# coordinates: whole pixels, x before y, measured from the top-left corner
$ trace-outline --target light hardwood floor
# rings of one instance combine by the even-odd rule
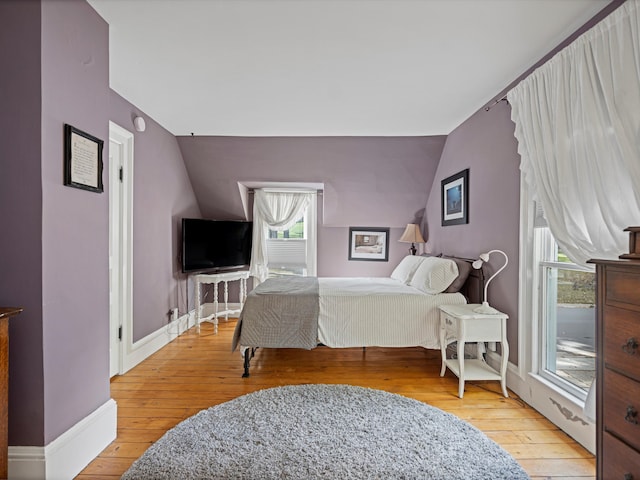
[[[383,390],[414,398],[454,414],[476,426],[513,455],[533,479],[595,479],[595,459],[591,454],[513,394],[507,399],[500,394],[499,382],[467,382],[464,399],[457,398],[457,378],[448,371],[444,378],[440,377],[440,351],[417,348],[402,348],[332,349],[321,347],[311,350],[258,350],[252,362],[250,378],[241,378],[242,368],[240,354],[229,350],[235,321],[221,321],[218,335],[213,335],[211,324],[203,324],[200,336],[192,329],[124,375],[116,377],[111,381],[111,394],[118,406],[118,422],[117,439],[75,478],[82,480],[117,479],[155,441],[176,424],[201,410],[257,390],[283,385],[308,383],[349,384]]]

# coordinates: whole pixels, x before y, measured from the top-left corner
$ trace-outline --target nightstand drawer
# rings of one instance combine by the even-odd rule
[[[445,329],[447,333],[447,337],[455,336],[456,337],[464,336],[465,341],[469,342],[486,341],[500,341],[502,332],[502,318],[498,317],[494,319],[481,318],[477,319],[467,319],[463,321],[445,313],[441,313],[441,321],[443,321]]]
[[[640,312],[631,311],[624,309],[610,306],[606,306],[604,310],[604,327],[606,334],[603,339],[604,349],[604,362],[606,366],[620,371],[640,381]]]
[[[605,368],[604,376],[603,395],[604,403],[607,407],[603,420],[604,430],[612,433],[636,449],[640,451],[640,383]]]
[[[603,452],[598,453],[603,460],[603,479],[617,479],[624,480],[625,478],[636,479],[640,479],[640,453],[631,448],[608,433],[604,433],[603,438]]]

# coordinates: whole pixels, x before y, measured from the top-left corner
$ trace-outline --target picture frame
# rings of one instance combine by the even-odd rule
[[[349,254],[348,259],[358,261],[388,261],[389,255],[389,228],[365,227],[349,227]]]
[[[466,169],[442,180],[441,185],[442,217],[442,226],[465,224],[469,223],[469,169]]]
[[[64,124],[64,185],[98,193],[102,193],[104,189],[102,176],[103,174],[103,153],[104,141],[93,136],[68,124]]]

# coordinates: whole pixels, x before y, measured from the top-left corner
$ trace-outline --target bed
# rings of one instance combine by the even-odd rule
[[[257,348],[293,348],[312,349],[319,345],[335,348],[364,347],[421,347],[439,350],[439,305],[450,304],[481,303],[484,284],[483,271],[471,268],[472,260],[445,256],[409,256],[402,260],[389,277],[334,277],[282,277],[269,279],[258,286],[248,294],[234,332],[232,350],[241,349],[244,365],[243,377],[249,377],[250,362]]]

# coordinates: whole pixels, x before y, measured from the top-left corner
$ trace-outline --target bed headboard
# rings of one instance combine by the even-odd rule
[[[483,302],[485,279],[483,268],[479,269],[471,268],[468,278],[459,291],[467,298],[468,303],[479,304]],[[462,260],[471,264],[474,262],[474,259],[460,258],[462,257],[444,256],[453,259]]]

